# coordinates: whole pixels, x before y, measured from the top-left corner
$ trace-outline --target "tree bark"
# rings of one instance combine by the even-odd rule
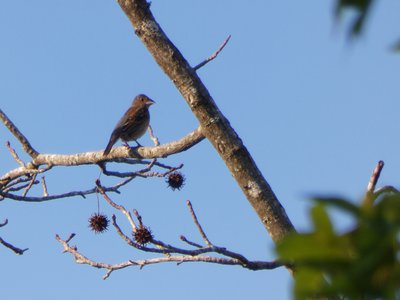
[[[278,243],[287,233],[294,230],[293,226],[280,203],[255,163],[250,154],[237,134],[228,121],[221,112],[194,69],[189,64],[180,52],[168,38],[154,18],[150,10],[150,4],[143,0],[118,0],[119,4],[131,22],[138,36],[164,72],[173,82],[184,98],[201,125],[202,132],[212,144],[223,160],[257,214],[273,240]]]

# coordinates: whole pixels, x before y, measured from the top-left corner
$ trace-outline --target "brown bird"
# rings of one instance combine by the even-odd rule
[[[136,96],[132,103],[130,107],[125,113],[115,127],[112,133],[106,148],[103,153],[104,156],[108,155],[111,150],[113,145],[120,139],[128,146],[127,142],[133,140],[140,146],[137,140],[142,136],[143,136],[147,129],[150,121],[149,106],[155,103],[155,102],[145,95],[141,94]]]

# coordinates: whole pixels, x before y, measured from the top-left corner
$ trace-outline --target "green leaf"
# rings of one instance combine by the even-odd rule
[[[315,227],[316,231],[319,231],[326,235],[331,235],[333,231],[333,227],[329,217],[324,206],[320,204],[315,205],[311,210],[311,217]]]
[[[311,199],[314,201],[322,204],[327,205],[343,210],[352,214],[359,217],[360,211],[359,207],[348,200],[342,198],[334,197],[318,197]]]
[[[296,273],[295,278],[296,280],[294,290],[295,295],[295,299],[309,299],[311,295],[314,296],[320,291],[326,289],[327,285],[326,280],[321,272],[314,269],[302,268]]]
[[[352,250],[349,237],[344,235],[340,235],[335,232],[329,216],[324,205],[319,203],[311,209],[311,216],[314,226],[314,231],[307,233],[296,233],[294,232],[287,236],[277,247],[277,251],[283,261],[294,261],[298,264],[305,265],[320,265],[321,263],[332,264],[338,264],[347,263],[350,254]]]
[[[317,203],[311,208],[311,217],[314,228],[308,233],[291,233],[276,248],[280,260],[291,263],[296,267],[294,292],[296,299],[303,299],[321,297],[342,296],[346,299],[397,299],[400,289],[400,193],[392,192],[380,195],[368,208],[361,203],[356,205],[344,199],[338,198],[318,198],[313,200]],[[337,207],[345,212],[350,212],[353,219],[354,228],[346,233],[336,233],[326,207]]]
[[[358,36],[362,31],[366,22],[367,16],[370,10],[371,5],[375,0],[338,0],[336,6],[335,10],[335,14],[337,19],[342,15],[343,11],[351,9],[356,10],[356,15],[354,18],[352,25],[350,29],[350,37]]]
[[[395,42],[391,48],[391,50],[395,52],[400,53],[400,40],[399,40]]]

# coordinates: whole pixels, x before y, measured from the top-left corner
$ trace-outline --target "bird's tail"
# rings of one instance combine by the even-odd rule
[[[103,156],[107,156],[110,152],[113,146],[116,142],[118,139],[117,135],[113,134],[112,134],[108,143],[103,153]]]

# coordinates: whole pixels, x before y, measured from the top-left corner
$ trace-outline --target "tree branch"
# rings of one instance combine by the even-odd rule
[[[125,162],[127,158],[149,159],[154,158],[165,157],[185,151],[198,143],[204,139],[201,129],[200,127],[195,130],[184,137],[182,139],[158,146],[152,147],[142,147],[128,148],[124,146],[115,148],[113,148],[105,160],[103,154],[103,150],[92,152],[87,152],[69,155],[57,154],[38,154],[34,160],[24,166],[19,167],[8,172],[0,177],[0,188],[11,181],[22,176],[45,172],[50,168],[58,166],[74,166],[96,164],[108,161],[119,162]],[[43,165],[47,165],[47,168],[41,169],[38,168]]]
[[[294,228],[281,205],[241,140],[226,118],[219,109],[194,69],[189,64],[180,52],[168,38],[154,18],[150,10],[148,1],[142,0],[118,0],[119,4],[131,22],[137,35],[162,69],[176,86],[199,121],[203,133],[212,144],[223,160],[245,195],[257,213],[263,224],[275,242],[279,241]]]
[[[380,176],[380,174],[384,166],[384,162],[382,161],[383,160],[379,161],[372,174],[369,181],[367,188],[367,193],[374,193],[376,186]]]
[[[379,179],[382,170],[384,166],[384,163],[381,159],[373,171],[368,184],[366,193],[363,201],[364,205],[372,205],[377,196],[380,194],[379,192],[375,193],[376,185]]]
[[[25,152],[29,155],[34,159],[39,153],[33,148],[29,142],[25,137],[13,123],[1,109],[0,110],[0,119],[9,130],[18,140],[22,145]]]
[[[217,57],[218,55],[223,49],[227,44],[229,41],[231,37],[231,35],[229,35],[218,49],[218,50],[202,62],[200,63],[192,69],[197,70],[199,69]]]
[[[185,237],[181,236],[182,241],[196,249],[185,249],[171,245],[155,239],[151,236],[147,242],[151,246],[147,246],[136,241],[125,234],[117,223],[115,214],[112,217],[113,225],[120,237],[130,246],[140,251],[145,252],[162,254],[164,256],[149,259],[139,260],[131,260],[116,264],[111,264],[98,262],[88,258],[79,252],[76,247],[69,244],[75,234],[71,234],[66,240],[61,239],[59,235],[56,235],[56,239],[63,247],[65,252],[72,254],[76,262],[80,264],[86,264],[96,268],[106,269],[107,272],[102,279],[107,279],[113,271],[132,266],[138,266],[142,268],[147,265],[159,263],[172,262],[180,264],[186,262],[203,262],[220,264],[225,265],[237,265],[252,270],[261,270],[274,269],[283,266],[283,263],[275,261],[250,261],[241,254],[228,250],[224,247],[216,246],[210,242],[202,228],[195,213],[191,203],[187,200],[187,205],[193,220],[205,243],[205,246],[188,241]],[[142,218],[135,209],[134,214],[137,220],[138,224],[136,224],[131,214],[125,207],[114,202],[106,193],[99,180],[96,180],[97,189],[107,202],[115,209],[121,212],[126,218],[130,224],[130,228],[134,234],[140,229],[147,228],[142,222]],[[218,257],[207,255],[209,253],[215,253],[223,257]]]
[[[75,246],[71,246],[58,235],[56,235],[56,239],[63,247],[65,252],[72,254],[77,264],[86,264],[96,268],[106,269],[107,273],[103,277],[103,279],[107,279],[113,271],[123,269],[127,267],[136,266],[142,268],[147,265],[160,263],[173,262],[180,264],[186,262],[203,262],[227,265],[240,265],[244,267],[241,262],[236,259],[230,259],[217,257],[203,256],[186,256],[184,255],[168,256],[154,258],[141,260],[130,260],[117,264],[109,264],[95,261],[88,258],[80,253]],[[274,261],[270,262],[258,261],[252,261],[251,264],[252,270],[263,270],[274,269],[282,266],[282,264]]]
[[[14,253],[18,255],[22,255],[25,251],[29,250],[28,248],[22,249],[19,248],[14,246],[11,244],[7,242],[0,237],[0,244],[1,244],[7,248],[8,248],[14,252]]]
[[[7,242],[3,239],[0,236],[0,244],[11,250],[16,254],[18,255],[22,255],[24,252],[28,250],[28,248],[24,249],[21,249]],[[7,219],[2,223],[0,223],[0,227],[6,226],[8,224],[8,220]]]

